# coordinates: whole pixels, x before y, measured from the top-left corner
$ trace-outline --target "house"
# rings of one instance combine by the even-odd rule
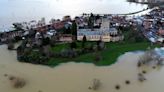
[[[123,39],[123,37],[117,36],[113,37],[110,35],[117,35],[118,34],[118,30],[114,28],[111,28],[107,29],[94,29],[94,31],[93,31],[90,29],[79,29],[77,33],[77,38],[79,41],[83,41],[82,40],[85,35],[87,39],[87,41],[99,41],[100,39],[105,42],[116,41],[124,40]]]
[[[110,41],[112,42],[116,42],[124,40],[124,36],[114,36],[116,37],[111,37]]]
[[[144,29],[148,29],[152,28],[153,20],[154,19],[146,19],[146,21],[145,19],[143,23]]]
[[[0,34],[1,36],[0,41],[4,43],[9,39],[13,39],[18,36],[21,37],[23,36],[23,31],[8,31],[10,32],[5,32]]]
[[[164,29],[160,28],[158,31],[158,33],[160,36],[164,36]]]
[[[55,21],[57,22],[51,25],[56,29],[56,30],[61,29],[65,27],[65,23],[62,21]]]
[[[96,25],[96,24],[100,26],[99,28],[95,28],[95,26],[93,30],[92,30],[88,28],[86,28],[85,29],[84,24],[82,21],[80,24],[78,24],[79,29],[78,27],[77,35],[77,39],[80,41],[82,41],[83,37],[86,36],[87,40],[90,41],[97,41],[101,39],[102,41],[107,42],[114,41],[118,41],[123,40],[123,37],[122,36],[118,36],[118,30],[115,28],[110,26],[111,20],[109,18],[105,17],[100,17],[102,18],[97,19],[94,24]],[[81,27],[82,25],[83,27]]]
[[[73,41],[72,38],[73,36],[70,34],[63,34],[59,36],[59,41],[62,42],[72,42]]]
[[[94,31],[93,31],[90,29],[79,29],[77,35],[78,33],[77,38],[78,40],[82,41],[83,37],[86,36],[88,42],[89,41],[99,41],[101,39],[106,42],[109,42],[110,40],[110,34],[109,33],[105,31],[101,31],[98,29],[94,29]]]

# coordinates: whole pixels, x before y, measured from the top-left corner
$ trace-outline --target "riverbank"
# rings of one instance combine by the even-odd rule
[[[136,67],[138,59],[141,54],[142,53],[127,53],[119,57],[118,61],[114,64],[111,66],[102,67],[98,67],[92,64],[80,63],[73,63],[73,62],[62,64],[61,65],[54,68],[50,68],[45,66],[37,65],[30,64],[17,62],[16,58],[16,54],[14,51],[10,51],[6,50],[6,46],[2,45],[4,46],[0,46],[0,51],[4,55],[0,54],[1,61],[0,62],[0,88],[2,92],[50,92],[54,91],[59,92],[92,92],[94,91],[88,89],[89,86],[91,86],[92,81],[95,77],[101,81],[102,85],[98,91],[101,92],[107,92],[109,91],[114,92],[119,90],[115,90],[115,85],[120,85],[120,88],[121,87],[119,91],[123,92],[155,92],[164,92],[160,85],[164,85],[163,77],[164,72],[163,68],[152,70],[154,69],[148,69],[144,66],[143,69],[148,70],[146,75],[147,81],[146,81],[142,83],[138,81],[138,77],[137,74],[142,71]],[[7,74],[17,76],[22,78],[27,81],[27,82],[26,86],[20,89],[14,89],[10,84],[6,78],[5,79],[4,74]],[[125,84],[125,80],[129,80],[131,84],[127,85]]]
[[[123,54],[127,52],[132,51],[143,50],[143,51],[150,47],[151,48],[159,47],[159,45],[153,44],[155,45],[151,46],[151,43],[146,41],[143,42],[133,43],[126,42],[128,43],[124,42],[112,43],[107,43],[105,44],[106,48],[107,49],[101,50],[103,51],[96,52],[97,54],[98,52],[101,57],[101,60],[97,62],[95,62],[95,52],[82,55],[79,56],[74,58],[52,58],[48,61],[48,65],[50,66],[54,66],[58,65],[62,63],[65,63],[69,61],[80,62],[89,63],[93,63],[98,66],[105,66],[113,64],[116,62],[118,57]],[[67,44],[63,44],[62,46],[60,45],[54,47],[53,50],[54,52],[58,52],[59,50],[59,53],[62,49],[67,47]]]

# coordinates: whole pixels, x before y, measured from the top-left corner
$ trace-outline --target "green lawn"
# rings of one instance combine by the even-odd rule
[[[150,45],[150,42],[144,41],[145,42],[135,43],[106,43],[105,46],[106,44],[106,49],[102,51],[96,53],[100,53],[101,57],[102,55],[102,60],[98,62],[95,62],[94,57],[95,59],[95,52],[82,55],[75,58],[53,58],[49,60],[48,65],[53,66],[55,66],[61,63],[69,62],[72,61],[77,62],[94,63],[96,65],[101,66],[110,65],[116,62],[118,57],[123,54],[130,51],[142,50],[146,50]],[[60,52],[63,48],[67,48],[70,46],[67,44],[61,44],[59,45],[58,45],[53,48],[52,47],[52,51],[56,52]],[[157,45],[155,45],[150,48],[159,47],[158,45]],[[80,48],[81,43],[78,42],[78,47]]]

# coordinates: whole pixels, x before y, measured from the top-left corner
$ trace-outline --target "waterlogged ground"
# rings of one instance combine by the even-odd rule
[[[155,69],[145,67],[140,69],[137,68],[137,61],[138,57],[143,53],[127,53],[119,58],[118,62],[115,64],[110,66],[104,67],[98,67],[92,64],[76,63],[70,62],[72,63],[61,64],[61,65],[54,68],[50,68],[45,66],[35,65],[17,62],[15,52],[13,52],[6,50],[6,46],[0,46],[0,92],[94,92],[93,90],[89,90],[88,87],[92,85],[91,84],[93,79],[96,78],[100,80],[102,84],[97,92],[118,92],[116,91],[123,92],[163,92],[162,84],[163,86],[164,84],[164,70],[163,68],[159,68]],[[16,89],[12,87],[9,81],[4,75],[5,74],[12,75],[20,77],[26,80],[27,82],[28,83],[24,87],[20,89]],[[147,80],[146,81],[142,83],[138,81],[138,73],[142,71],[142,70],[146,70],[147,72],[146,76],[145,76]],[[129,86],[125,84],[125,80],[129,80],[131,82]],[[120,90],[116,90],[115,87],[116,84],[120,85]]]

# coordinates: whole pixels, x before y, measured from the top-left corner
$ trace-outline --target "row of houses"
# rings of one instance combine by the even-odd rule
[[[160,8],[157,7],[155,8],[147,14],[142,16],[143,17],[139,20],[142,21],[141,24],[143,28],[143,30],[142,30],[146,38],[148,38],[151,42],[155,43],[156,42],[163,42],[164,40],[164,10]]]
[[[88,41],[97,41],[101,39],[103,41],[107,42],[114,41],[118,41],[123,40],[124,37],[120,35],[117,29],[116,30],[116,26],[120,26],[122,24],[120,23],[125,23],[125,17],[119,16],[121,17],[117,16],[117,17],[112,15],[106,16],[100,16],[96,15],[95,17],[94,15],[93,29],[89,28],[88,21],[90,16],[83,16],[75,17],[75,21],[77,25],[77,40],[81,41],[84,36],[86,36]],[[43,27],[38,27],[37,30],[42,31],[44,31],[52,29],[56,30],[64,28],[66,28],[66,29],[72,26],[72,21],[70,17],[71,16],[65,16],[62,21],[60,20],[51,20],[51,23],[49,25],[41,26]],[[71,41],[72,36],[62,36],[60,41]],[[119,25],[115,25],[118,24],[119,22]]]
[[[86,36],[88,41],[97,41],[101,39],[106,42],[114,41],[118,41],[123,40],[124,37],[120,35],[116,27],[121,25],[121,23],[124,23],[125,19],[126,18],[121,16],[107,15],[102,16],[98,15],[94,15],[93,22],[93,29],[89,28],[88,19],[89,21],[90,16],[83,16],[75,17],[74,19],[77,25],[77,38],[80,42],[84,36]],[[14,23],[17,24],[25,30],[25,32],[20,32],[20,34],[18,35],[13,35],[19,33],[19,31],[17,32],[13,32],[13,34],[7,33],[8,35],[12,35],[9,37],[13,38],[16,36],[23,36],[29,34],[31,30],[35,30],[36,31],[36,35],[40,34],[41,33],[45,33],[43,34],[47,36],[45,37],[50,37],[56,34],[57,33],[61,33],[59,32],[63,30],[64,29],[62,28],[67,29],[71,27],[73,22],[70,16],[64,16],[62,20],[57,19],[51,19],[49,23],[47,25],[45,18],[40,19],[42,20],[36,21],[35,20],[28,22],[30,23],[25,22],[21,23]],[[72,41],[72,35],[68,34],[62,34],[59,39],[59,41],[65,42],[69,42]],[[7,37],[9,36],[3,36],[1,37],[0,38],[4,41],[8,39]],[[36,37],[37,40],[37,35]],[[71,30],[70,28],[69,30]],[[117,24],[119,25],[116,25]]]
[[[108,29],[102,29],[104,30],[100,29],[94,29],[94,31],[90,29],[79,29],[77,33],[77,39],[80,41],[82,41],[84,36],[86,36],[87,40],[90,41],[96,41],[101,40],[105,42],[112,42],[110,41],[114,42],[119,41],[124,39],[124,36],[120,35],[118,35],[118,30],[115,28],[110,28]]]
[[[9,31],[11,32],[6,32],[0,33],[0,43],[6,43],[8,39],[13,39],[18,36],[21,37],[22,37],[24,32],[22,31]]]

